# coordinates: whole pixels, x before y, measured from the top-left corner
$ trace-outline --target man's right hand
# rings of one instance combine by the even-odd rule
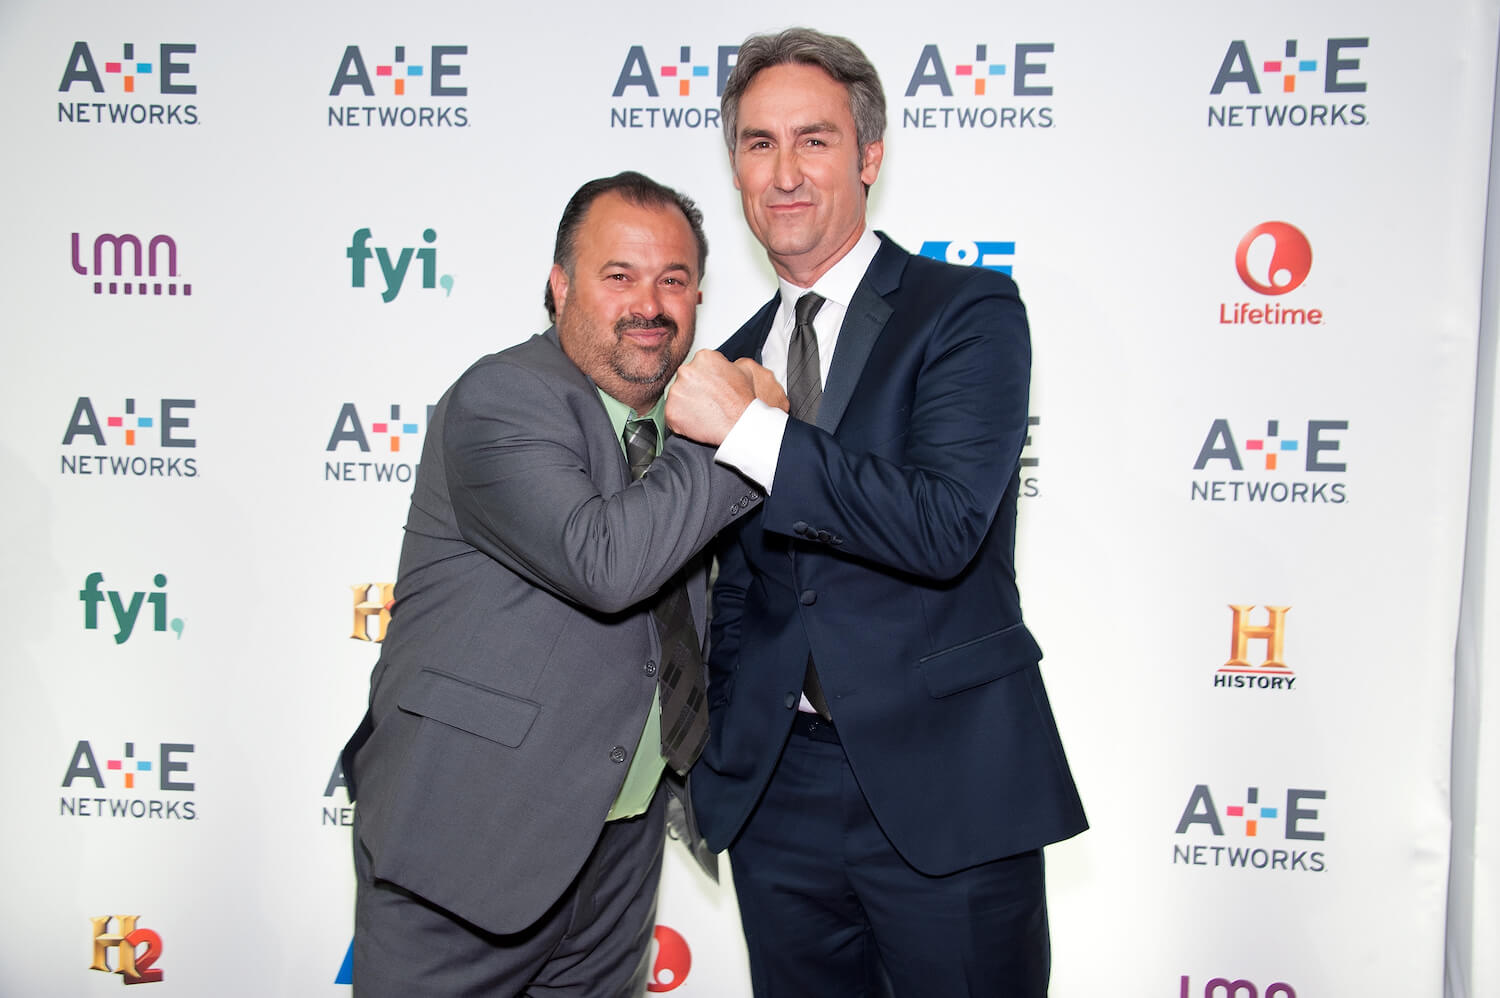
[[[721,444],[751,401],[758,397],[770,404],[786,409],[785,394],[772,376],[753,361],[744,360],[731,363],[716,350],[699,350],[690,362],[680,367],[667,399],[665,414],[669,427],[675,433],[715,447]]]

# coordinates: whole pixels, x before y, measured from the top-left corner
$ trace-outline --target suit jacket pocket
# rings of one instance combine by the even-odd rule
[[[1018,623],[923,657],[917,661],[932,697],[943,697],[987,683],[1039,662],[1042,656],[1041,650],[1023,623]]]
[[[399,699],[399,706],[403,709],[510,747],[520,746],[541,709],[539,704],[484,687],[445,673],[424,668]]]

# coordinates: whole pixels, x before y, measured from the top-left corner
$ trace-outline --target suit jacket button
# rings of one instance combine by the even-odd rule
[[[792,709],[796,707],[799,700],[798,694],[795,692],[787,692],[784,699],[785,706],[789,709]]]
[[[816,603],[817,597],[816,591],[812,589],[803,590],[799,597],[800,603],[805,606],[810,606]]]
[[[611,761],[617,764],[624,762],[627,756],[627,753],[624,747],[617,745],[610,750],[609,755]]]
[[[829,531],[825,530],[819,530],[816,535],[817,541],[824,543],[829,543],[832,537]]]
[[[643,669],[644,674],[649,677],[653,677],[657,675],[658,668],[657,663],[653,660],[648,660]]]
[[[804,536],[808,533],[809,527],[807,522],[798,520],[792,526],[793,532],[800,536]]]

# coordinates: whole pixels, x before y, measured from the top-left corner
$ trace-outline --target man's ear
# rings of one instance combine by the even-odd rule
[[[554,264],[549,274],[548,281],[553,295],[555,311],[560,315],[563,311],[569,288],[569,280],[566,272],[559,264]]]

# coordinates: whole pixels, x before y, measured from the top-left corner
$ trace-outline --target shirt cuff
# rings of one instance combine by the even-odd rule
[[[744,411],[716,451],[715,461],[734,469],[760,486],[763,493],[769,495],[772,489],[777,464],[788,417],[787,413],[756,398]]]

